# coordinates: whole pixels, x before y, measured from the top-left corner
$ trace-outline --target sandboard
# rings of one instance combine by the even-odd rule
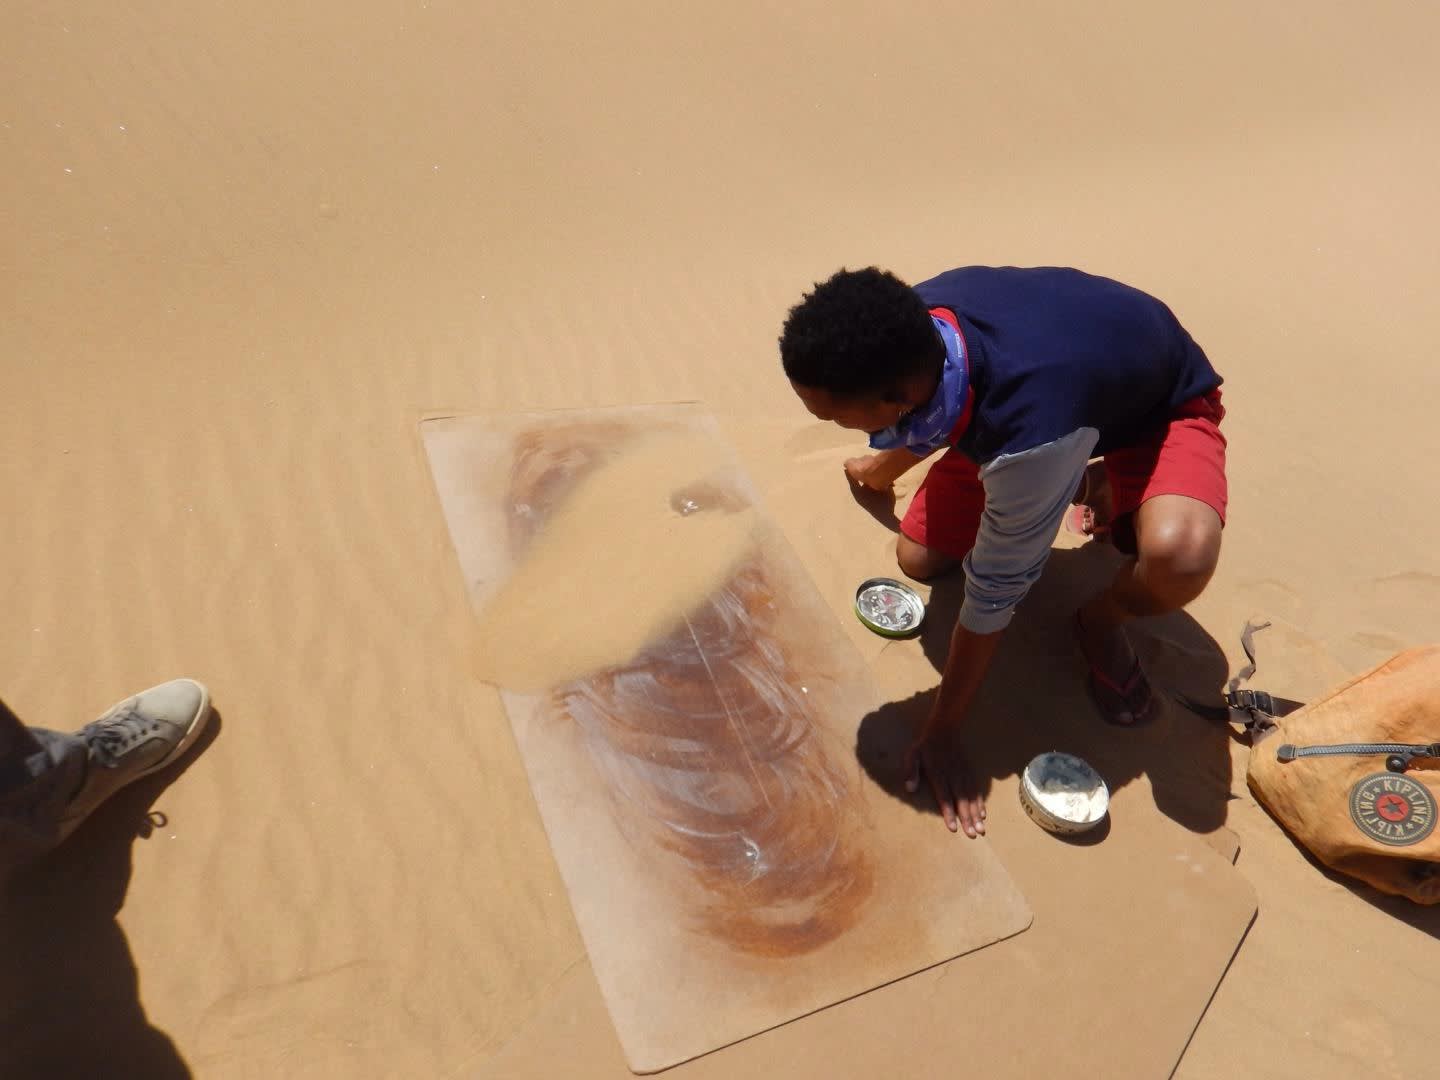
[[[1030,925],[1031,911],[989,844],[961,842],[875,787],[855,759],[857,725],[879,700],[863,663],[707,417],[694,406],[671,406],[562,413],[438,417],[422,424],[422,436],[454,547],[477,615],[476,670],[498,686],[598,984],[628,1064],[637,1073],[664,1069],[1015,934]]]

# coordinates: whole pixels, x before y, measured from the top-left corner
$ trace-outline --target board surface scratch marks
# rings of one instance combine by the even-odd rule
[[[425,421],[421,435],[478,622],[472,655],[478,675],[499,686],[538,807],[606,1004],[632,1069],[663,1069],[1016,933],[1031,921],[1024,899],[986,844],[962,844],[874,786],[855,760],[856,728],[880,703],[866,669],[706,415],[694,406],[666,406],[545,414],[456,416]]]

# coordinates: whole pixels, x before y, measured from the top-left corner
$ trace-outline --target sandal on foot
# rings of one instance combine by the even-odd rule
[[[1155,696],[1138,658],[1134,658],[1129,674],[1122,683],[1118,683],[1094,662],[1085,651],[1083,622],[1076,612],[1076,630],[1081,642],[1081,651],[1089,668],[1089,690],[1106,723],[1119,727],[1132,728],[1148,724],[1154,717]],[[1102,691],[1112,699],[1108,701],[1102,696]]]

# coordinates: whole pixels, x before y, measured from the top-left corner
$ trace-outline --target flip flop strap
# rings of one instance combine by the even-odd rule
[[[1095,664],[1090,664],[1092,677],[1107,689],[1120,698],[1133,714],[1140,712],[1149,701],[1150,691],[1138,656],[1134,661],[1129,675],[1123,684],[1117,683]],[[1144,700],[1136,702],[1135,695],[1142,689],[1146,691]]]

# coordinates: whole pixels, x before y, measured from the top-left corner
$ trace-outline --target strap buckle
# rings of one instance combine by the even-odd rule
[[[1224,697],[1229,708],[1250,714],[1253,718],[1257,712],[1273,719],[1276,712],[1276,707],[1272,695],[1265,691],[1246,689],[1226,691]]]

